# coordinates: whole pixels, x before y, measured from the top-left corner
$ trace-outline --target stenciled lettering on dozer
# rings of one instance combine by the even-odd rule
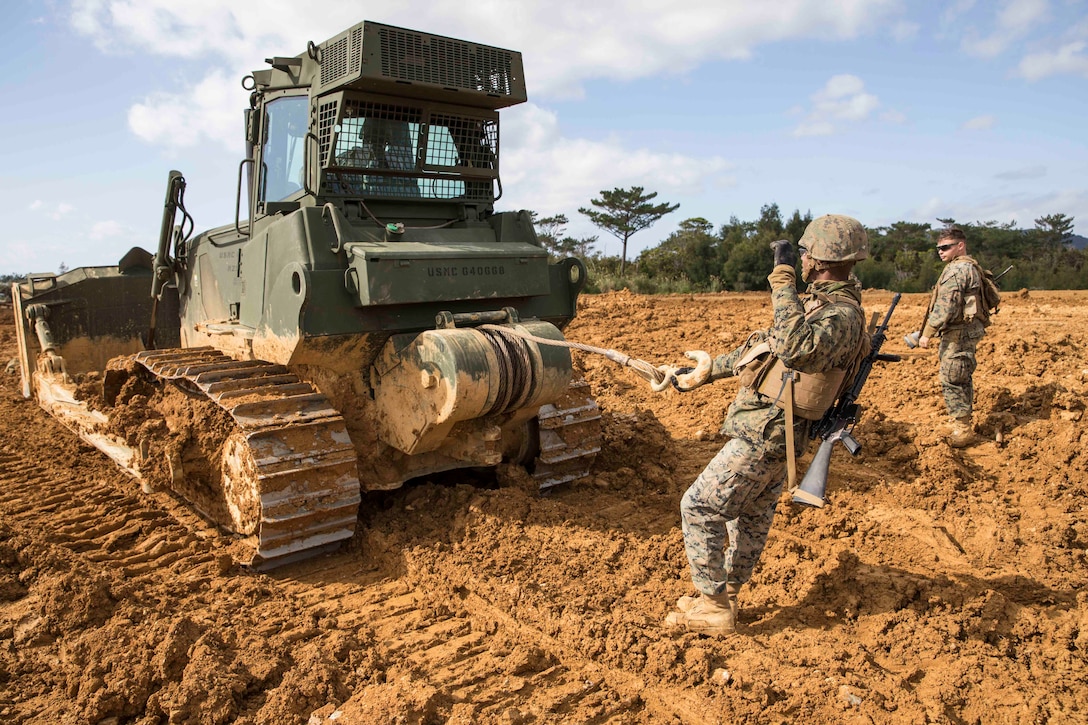
[[[430,277],[448,277],[489,276],[505,275],[505,265],[478,265],[474,266],[466,265],[464,266],[443,266],[427,267],[427,275]]]

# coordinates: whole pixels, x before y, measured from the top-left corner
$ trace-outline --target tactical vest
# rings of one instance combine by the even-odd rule
[[[771,352],[770,344],[765,340],[758,340],[759,333],[753,333],[748,339],[749,350],[735,364],[735,372],[741,384],[773,399],[777,407],[785,409],[786,404],[782,394],[785,387],[784,376],[788,371],[796,376],[793,390],[794,414],[808,420],[819,420],[838,398],[847,383],[856,373],[862,359],[868,354],[870,341],[865,334],[846,367],[832,369],[818,373],[804,373],[787,368],[781,360]],[[828,304],[839,302],[851,305],[864,316],[864,312],[860,304],[851,298],[839,296],[832,298],[826,294],[816,293],[804,304],[806,321],[810,319],[821,309]]]
[[[952,320],[947,324],[947,329],[956,329],[977,320],[985,327],[989,326],[991,315],[995,313],[1000,302],[1000,295],[992,274],[988,270],[984,270],[978,262],[971,257],[965,255],[958,258],[971,265],[978,274],[979,285],[973,285],[964,291],[963,298],[963,308],[961,318]],[[930,309],[932,309],[937,297],[940,285],[934,287],[931,294]]]

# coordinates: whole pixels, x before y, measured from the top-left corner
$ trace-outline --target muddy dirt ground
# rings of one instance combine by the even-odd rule
[[[545,723],[1088,723],[1088,536],[1085,405],[1088,376],[1088,293],[1012,292],[980,347],[976,387],[980,443],[962,451],[943,445],[937,427],[943,416],[933,351],[909,351],[900,339],[923,317],[925,296],[905,295],[894,317],[886,350],[904,357],[875,371],[863,396],[867,410],[855,433],[865,448],[854,460],[840,447],[833,456],[828,508],[793,506],[784,493],[761,565],[741,595],[740,631],[714,639],[667,630],[662,623],[676,598],[692,592],[682,548],[678,504],[684,490],[724,441],[716,432],[737,384],[726,380],[690,393],[652,393],[640,377],[600,356],[575,354],[602,408],[606,444],[589,479],[538,495],[519,470],[502,470],[497,478],[444,475],[364,499],[357,536],[337,552],[268,573],[253,573],[232,563],[230,542],[164,492],[149,494],[19,394],[17,374],[0,374],[0,721],[14,723],[499,723],[510,725]],[[681,364],[684,350],[726,351],[769,321],[768,296],[757,294],[652,297],[617,293],[583,298],[567,337],[653,362]],[[9,306],[0,311],[0,358],[15,357]],[[864,306],[882,314],[892,295],[869,291]]]

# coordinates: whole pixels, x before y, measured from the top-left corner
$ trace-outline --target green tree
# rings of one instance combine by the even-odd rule
[[[957,223],[955,219],[938,219],[939,225],[904,221],[868,230],[871,255],[854,269],[865,287],[904,292],[923,292],[932,288],[944,267],[934,247],[943,227],[957,225],[967,235],[969,252],[983,267],[998,272],[1015,265],[999,284],[1004,289],[1088,289],[1088,250],[1076,249],[1068,242],[1073,230],[1073,218],[1060,213],[1037,218],[1033,229],[1019,229],[1015,222],[999,223],[995,221]],[[767,242],[785,237],[797,241],[812,218],[797,211],[783,224],[777,204],[762,206],[757,221],[744,221],[733,215],[713,233],[711,222],[703,218],[686,219],[665,240],[639,255],[634,275],[620,276],[622,258],[586,252],[590,292],[627,288],[645,294],[728,290],[766,290],[770,259]]]
[[[1066,245],[1067,240],[1071,237],[1075,219],[1064,214],[1051,214],[1035,219],[1035,229],[1044,253],[1051,259],[1059,258]]]
[[[632,235],[652,225],[663,216],[679,208],[679,204],[650,204],[657,196],[657,191],[645,195],[643,187],[634,186],[629,189],[616,188],[610,191],[602,190],[599,198],[592,199],[591,204],[598,209],[581,208],[577,211],[589,218],[593,224],[621,240],[622,246],[620,276],[624,275],[628,242]]]
[[[915,282],[929,278],[929,270],[937,267],[939,261],[933,248],[935,242],[929,223],[914,223],[901,221],[888,226],[868,230],[870,257],[858,264],[856,271],[857,276],[867,285],[897,289],[903,291],[923,291]]]
[[[790,219],[786,222],[785,229],[785,236],[795,244],[799,241],[805,230],[813,218],[810,210],[803,216],[800,215],[799,210],[795,210]]]
[[[722,229],[722,247],[728,251],[728,256],[723,259],[721,276],[724,288],[742,291],[768,289],[767,276],[771,270],[773,257],[769,247],[770,242],[784,238],[786,234],[786,227],[782,219],[780,209],[776,203],[761,206],[759,219],[754,222],[737,223],[734,216]]]
[[[584,259],[589,255],[590,251],[597,240],[596,236],[577,238],[565,235],[565,228],[569,221],[565,214],[561,214],[540,218],[536,211],[530,211],[529,214],[539,241],[553,259],[559,259],[574,256]]]
[[[751,222],[743,222],[733,214],[728,221],[720,227],[718,234],[720,241],[720,262],[724,264],[736,246],[745,240],[755,232],[755,224]]]
[[[569,221],[565,214],[561,214],[540,218],[537,212],[531,210],[529,214],[539,241],[544,248],[554,256],[558,256],[557,249],[560,237],[564,232]]]
[[[757,236],[739,242],[733,249],[722,270],[722,278],[726,288],[738,291],[748,291],[768,289],[767,275],[771,272],[773,257],[767,242]]]
[[[867,230],[870,245],[870,256],[881,261],[894,260],[898,254],[911,252],[931,252],[933,245],[931,234],[930,223],[913,223],[900,221],[888,226]]]
[[[712,275],[717,273],[715,248],[718,240],[714,235],[712,224],[703,217],[684,220],[676,231],[657,246],[643,251],[638,258],[638,270],[651,278],[660,277],[671,279],[687,278],[695,288],[706,288]]]
[[[993,221],[959,225],[967,236],[969,253],[985,266],[996,266],[1002,259],[1019,258],[1033,260],[1049,256],[1042,247],[1035,230],[1017,229],[1015,221],[1000,223]]]
[[[761,239],[765,239],[768,243],[783,238],[785,231],[785,227],[782,220],[780,209],[776,203],[761,206],[760,214],[760,218],[756,223],[756,234]]]
[[[567,236],[560,240],[557,244],[557,249],[559,256],[564,257],[572,256],[580,258],[584,260],[592,253],[598,238],[595,234],[594,236],[582,237],[578,238]]]

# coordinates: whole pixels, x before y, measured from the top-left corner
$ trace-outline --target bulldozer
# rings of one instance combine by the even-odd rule
[[[601,443],[600,413],[586,383],[576,373],[562,330],[574,317],[587,272],[580,259],[552,260],[537,238],[529,211],[500,212],[499,110],[527,100],[521,53],[366,20],[294,57],[273,57],[241,81],[250,98],[244,113],[245,157],[239,164],[233,222],[198,233],[184,202],[186,177],[170,170],[156,252],[133,248],[115,265],[31,275],[12,286],[22,392],[137,479],[144,490],[169,490],[241,542],[236,559],[246,565],[267,569],[335,548],[352,537],[367,494],[440,472],[522,465],[542,489],[586,477]]]

